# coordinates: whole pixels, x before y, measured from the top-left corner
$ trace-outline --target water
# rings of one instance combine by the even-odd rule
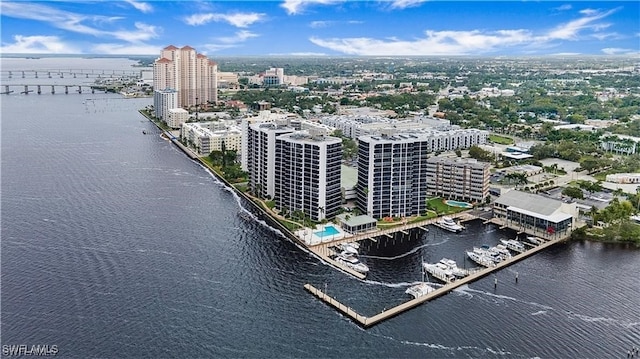
[[[341,232],[331,225],[326,225],[328,226],[325,226],[323,231],[314,232],[313,234],[319,237],[326,237],[335,235]]]
[[[476,245],[497,243],[499,238],[513,236],[490,225],[470,223],[461,235],[434,228],[418,240],[362,245],[362,259],[372,270],[363,282],[333,269],[258,221],[241,207],[237,197],[165,139],[135,111],[151,103],[150,99],[121,99],[117,94],[2,95],[2,191],[1,322],[2,344],[58,345],[60,357],[151,358],[188,357],[306,357],[569,358],[624,358],[632,345],[640,346],[639,251],[622,246],[586,242],[561,244],[496,273],[497,289],[491,275],[365,331],[304,291],[304,283],[327,288],[329,293],[367,316],[410,299],[403,291],[421,278],[419,262],[450,258],[467,267],[474,265],[464,257],[464,250]],[[123,67],[131,63],[124,60],[113,65]]]

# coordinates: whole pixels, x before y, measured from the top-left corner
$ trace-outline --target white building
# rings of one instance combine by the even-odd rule
[[[616,174],[612,174],[606,175],[606,182],[616,183],[623,184],[636,184],[640,183],[640,173],[618,173]]]
[[[180,49],[172,45],[162,50],[159,58],[154,61],[153,69],[154,89],[158,90],[171,89],[178,91],[178,107],[185,107],[217,101],[217,64],[209,59],[205,56],[196,52],[196,50],[189,46],[185,46]]]
[[[248,125],[247,148],[247,171],[249,174],[249,187],[254,194],[261,198],[275,198],[275,177],[276,155],[276,136],[293,132],[296,130],[289,126],[286,121],[278,121],[272,123],[268,122],[262,123],[259,122]]]
[[[168,110],[168,117],[165,122],[166,122],[168,126],[175,129],[180,128],[183,124],[189,120],[189,114],[187,110],[180,108],[172,108]]]
[[[169,109],[178,108],[178,92],[173,89],[166,89],[162,90],[154,90],[154,112],[155,117],[161,120],[166,122],[169,116]]]
[[[229,126],[220,121],[213,121],[209,122],[183,123],[180,134],[182,140],[187,143],[191,147],[195,148],[199,155],[203,156],[207,156],[214,151],[227,151],[231,150],[235,151],[239,151],[241,147],[241,139],[242,137],[240,129],[236,126]]]
[[[275,187],[274,198],[277,208],[284,212],[292,214],[296,211],[300,211],[314,221],[320,221],[326,218],[333,218],[340,209],[342,200],[341,187],[341,166],[342,152],[341,139],[324,135],[324,131],[318,130],[312,130],[282,134],[276,137]]]
[[[438,196],[446,198],[466,201],[470,202],[483,203],[489,193],[490,175],[490,163],[480,162],[474,159],[455,159],[440,157],[432,157],[427,160],[427,192],[430,197]]]

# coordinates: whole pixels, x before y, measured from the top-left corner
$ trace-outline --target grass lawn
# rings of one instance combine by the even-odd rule
[[[513,139],[509,137],[492,134],[490,134],[489,137],[489,141],[499,144],[508,145],[514,144],[514,140]]]
[[[427,206],[429,209],[434,210],[440,215],[457,213],[466,210],[460,207],[449,206],[444,203],[442,198],[434,198],[427,201],[428,205]]]

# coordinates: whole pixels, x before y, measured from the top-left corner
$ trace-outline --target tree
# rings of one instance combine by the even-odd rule
[[[584,198],[584,195],[581,189],[577,187],[570,186],[563,189],[562,194],[569,197],[573,198],[582,199]]]

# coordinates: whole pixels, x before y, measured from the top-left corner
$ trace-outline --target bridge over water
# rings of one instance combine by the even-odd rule
[[[150,70],[150,68],[138,68],[140,69],[124,70],[117,70],[107,69],[103,70],[93,69],[51,69],[35,70],[31,69],[27,70],[4,70],[0,71],[0,75],[4,78],[66,78],[103,78],[126,77],[140,77],[143,70]]]
[[[86,85],[70,84],[66,85],[62,84],[44,84],[40,85],[34,84],[13,84],[11,85],[4,85],[3,90],[0,94],[8,95],[13,93],[24,94],[26,95],[31,93],[42,94],[51,94],[62,93],[66,94],[75,93],[81,94],[90,92],[95,93],[96,91],[107,92],[100,89],[93,85]]]

